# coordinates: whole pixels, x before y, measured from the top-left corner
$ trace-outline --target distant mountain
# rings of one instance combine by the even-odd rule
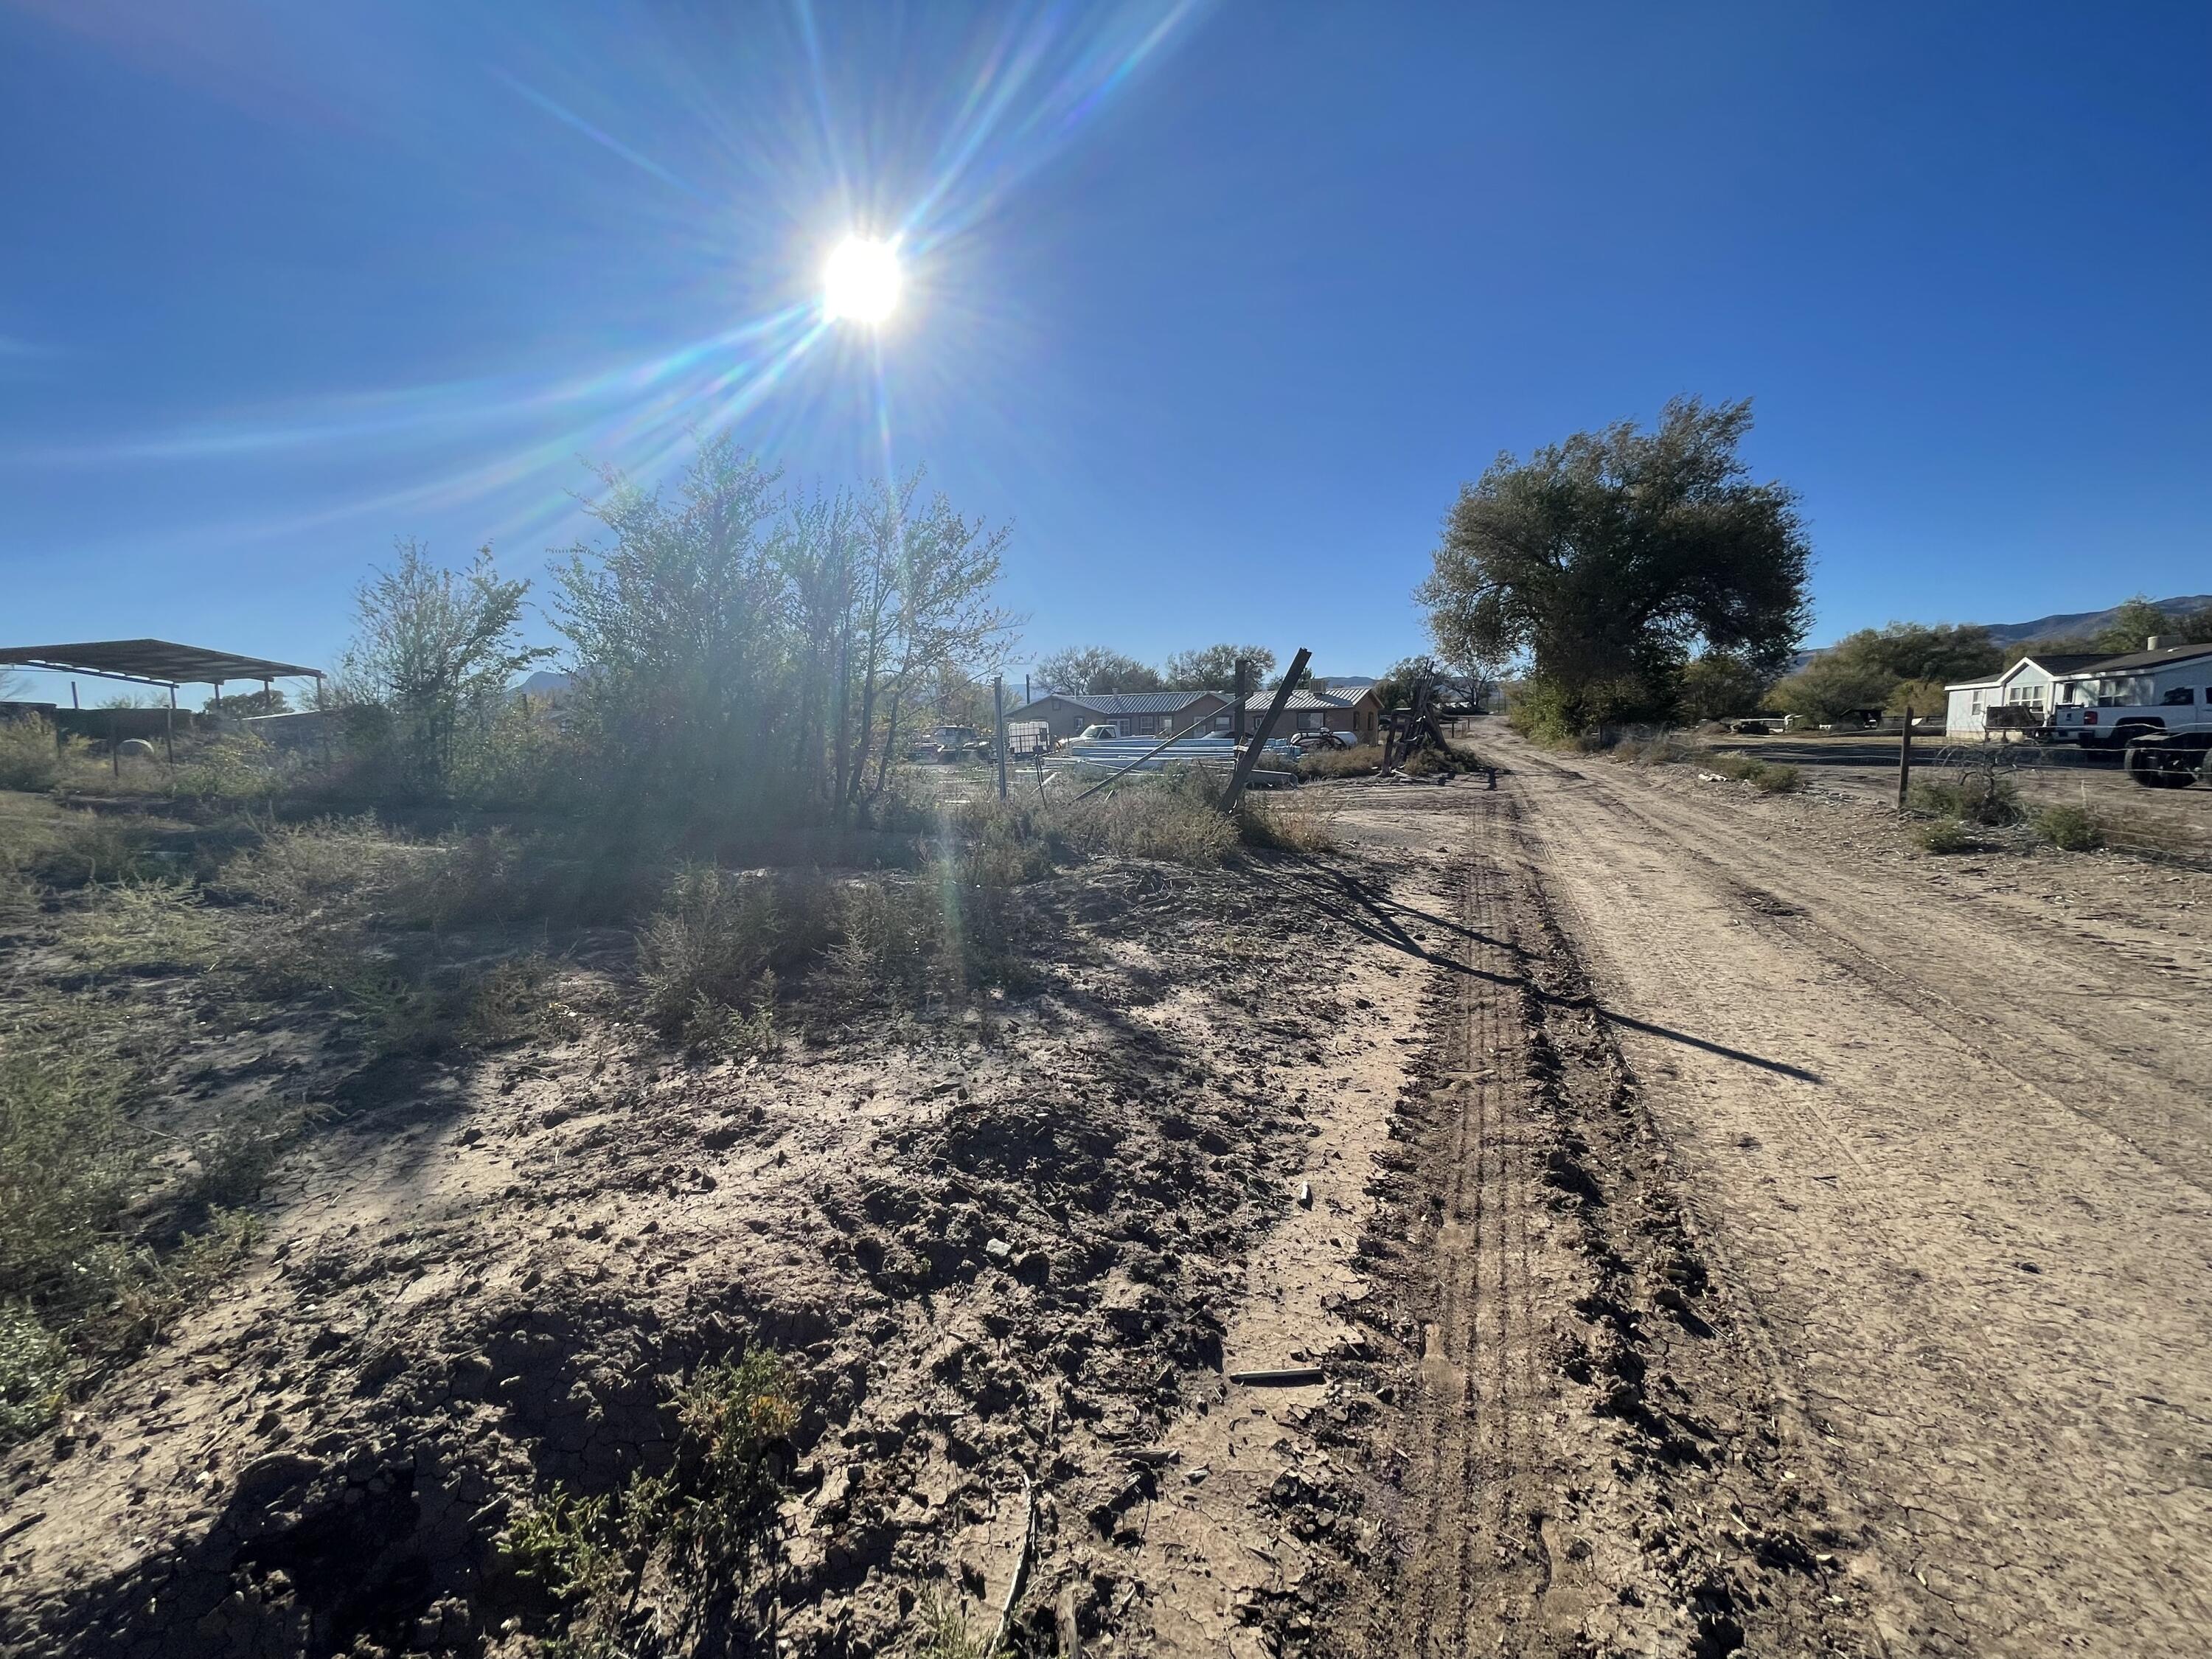
[[[2021,623],[1987,624],[1991,637],[2001,644],[2009,644],[2023,641],[2094,635],[2116,620],[2118,606],[2098,611],[2055,614]],[[2153,602],[2160,609],[2171,614],[2192,611],[2212,606],[2212,595],[2202,594],[2164,599]]]

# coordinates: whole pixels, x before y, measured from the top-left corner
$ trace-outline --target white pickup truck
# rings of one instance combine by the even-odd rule
[[[2056,702],[2040,734],[2049,741],[2075,744],[2087,750],[2118,750],[2130,777],[2145,787],[2187,787],[2196,782],[2212,781],[2212,684],[2144,688],[2133,697]]]

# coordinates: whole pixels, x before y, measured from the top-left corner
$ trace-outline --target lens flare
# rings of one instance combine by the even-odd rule
[[[896,307],[901,290],[901,274],[896,253],[890,245],[856,236],[848,237],[831,254],[824,275],[824,313],[830,320],[848,320],[872,326],[882,324]]]

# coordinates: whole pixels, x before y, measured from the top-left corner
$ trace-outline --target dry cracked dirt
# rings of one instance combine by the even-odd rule
[[[462,1067],[382,1066],[319,1124],[263,1195],[257,1256],[209,1305],[0,1462],[0,1648],[27,1655],[532,1654],[551,1613],[502,1541],[517,1512],[555,1481],[596,1492],[669,1455],[666,1383],[710,1357],[765,1342],[799,1366],[805,1407],[787,1448],[766,1627],[693,1638],[693,1647],[806,1656],[958,1651],[923,1612],[949,1607],[980,1645],[1023,1565],[1009,1639],[1024,1654],[2125,1655],[2212,1652],[2212,1146],[2207,1139],[2212,878],[2104,854],[1931,859],[1864,801],[1753,796],[1744,787],[1538,752],[1498,736],[1499,787],[1331,785],[1340,850],[1202,872],[1108,859],[1049,879],[1063,941],[1025,988],[951,1018],[832,1030],[745,1064],[691,1065],[608,1018],[587,951],[550,990],[576,1011],[571,1038]],[[309,1087],[314,1064],[277,1044],[197,1072],[202,1088]]]

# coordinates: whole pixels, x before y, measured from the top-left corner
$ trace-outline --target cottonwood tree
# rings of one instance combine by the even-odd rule
[[[1276,653],[1264,646],[1220,644],[1175,653],[1167,659],[1163,677],[1169,690],[1228,690],[1234,686],[1237,663],[1241,659],[1250,665],[1249,689],[1255,690],[1271,680],[1276,663]]]
[[[530,582],[500,577],[487,544],[464,571],[434,564],[420,542],[405,538],[396,544],[398,559],[390,569],[376,569],[355,593],[356,634],[342,658],[340,674],[345,700],[375,714],[374,726],[402,790],[434,798],[445,793],[453,772],[457,744],[464,734],[489,724],[515,675],[552,653],[546,648],[524,646],[520,619]]]
[[[1678,683],[1676,712],[1679,718],[1691,721],[1721,719],[1752,713],[1759,707],[1773,682],[1772,676],[1764,673],[1741,656],[1728,652],[1707,651],[1691,660],[1683,669]]]
[[[1152,667],[1127,654],[1101,646],[1067,647],[1040,660],[1033,668],[1033,678],[1053,691],[1093,695],[1154,691],[1166,689],[1162,676]]]
[[[1754,483],[1736,450],[1753,423],[1748,401],[1713,406],[1682,398],[1669,403],[1650,433],[1625,422],[1538,450],[1525,461],[1502,454],[1478,482],[1466,486],[1447,517],[1431,574],[1418,590],[1438,653],[1457,667],[1490,672],[1526,661],[1528,681],[1516,712],[1540,728],[1573,732],[1610,720],[1660,718],[1672,709],[1678,676],[1695,647],[1731,653],[1765,672],[1779,672],[1810,619],[1805,592],[1810,551],[1790,490],[1778,483]]]

